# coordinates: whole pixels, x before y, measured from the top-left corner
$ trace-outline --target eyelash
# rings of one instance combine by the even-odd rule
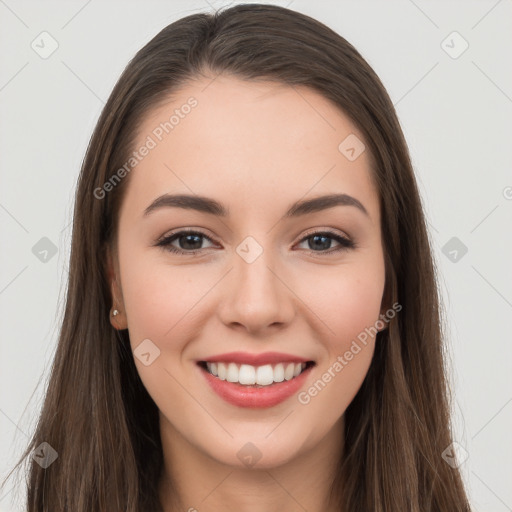
[[[202,232],[190,229],[185,229],[168,235],[162,238],[154,245],[160,247],[169,252],[181,255],[194,255],[204,250],[205,249],[190,250],[188,251],[176,248],[170,245],[173,241],[185,235],[197,235],[207,239],[213,243],[212,239]],[[333,239],[339,243],[341,246],[333,250],[321,251],[316,251],[310,250],[307,252],[314,254],[331,254],[356,248],[357,247],[356,243],[351,240],[331,231],[318,231],[309,234],[300,240],[301,243],[315,236],[322,236]]]

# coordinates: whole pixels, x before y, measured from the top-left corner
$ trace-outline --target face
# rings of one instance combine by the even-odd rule
[[[307,88],[266,82],[250,82],[227,76],[193,81],[147,115],[139,130],[136,148],[149,147],[129,174],[126,193],[120,211],[117,249],[109,263],[117,280],[112,289],[120,314],[112,320],[116,328],[128,328],[136,365],[143,383],[159,409],[162,436],[179,441],[194,452],[231,466],[243,466],[252,457],[260,467],[275,467],[341,437],[344,412],[362,384],[373,356],[375,337],[367,334],[385,308],[382,303],[385,277],[378,195],[370,179],[370,154],[353,143],[363,136],[344,114],[322,96]],[[345,201],[293,209],[296,203],[338,193]],[[165,195],[190,195],[195,201],[159,199]],[[207,204],[197,198],[210,198]]]

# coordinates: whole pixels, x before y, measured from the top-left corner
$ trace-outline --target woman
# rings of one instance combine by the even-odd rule
[[[30,461],[27,511],[78,511],[277,510],[340,511],[468,511],[469,506],[457,466],[446,462],[442,455],[452,444],[436,279],[422,207],[405,141],[391,101],[374,71],[347,41],[316,20],[279,6],[240,5],[214,14],[193,14],[166,27],[134,56],[114,88],[91,139],[77,187],[67,301],[57,351],[38,427],[22,460]]]

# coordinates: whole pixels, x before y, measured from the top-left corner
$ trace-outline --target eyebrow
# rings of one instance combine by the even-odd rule
[[[230,214],[229,209],[219,202],[211,198],[197,195],[178,194],[176,195],[164,194],[155,199],[144,211],[144,217],[159,209],[173,207],[198,211],[222,217],[228,217]],[[352,196],[345,194],[329,194],[306,200],[300,200],[292,204],[283,217],[296,217],[320,211],[338,206],[351,206],[356,208],[369,217],[369,213],[361,202]]]

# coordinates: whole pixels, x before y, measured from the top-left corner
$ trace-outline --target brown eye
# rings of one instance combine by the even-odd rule
[[[302,239],[300,243],[308,241],[308,250],[311,252],[319,253],[326,252],[331,253],[340,251],[350,249],[355,247],[355,243],[348,239],[336,233],[327,231],[323,231],[310,234]],[[332,240],[335,240],[340,246],[330,251],[332,244]]]
[[[184,230],[168,235],[158,241],[155,245],[161,247],[170,252],[181,254],[194,254],[200,251],[205,248],[201,247],[204,238],[211,241],[211,239],[203,233],[197,231],[187,230]],[[178,247],[171,245],[173,242],[177,242]]]
[[[198,253],[207,248],[201,247],[205,239],[212,242],[211,238],[199,231],[191,230],[183,230],[167,235],[158,241],[155,245],[163,248],[169,252],[184,255],[190,255]],[[312,253],[325,253],[330,254],[341,251],[355,248],[356,244],[351,240],[336,233],[328,231],[320,231],[308,235],[302,239],[300,243],[308,242],[307,250]],[[338,247],[332,248],[333,240],[338,244]],[[175,242],[178,246],[177,248]]]

